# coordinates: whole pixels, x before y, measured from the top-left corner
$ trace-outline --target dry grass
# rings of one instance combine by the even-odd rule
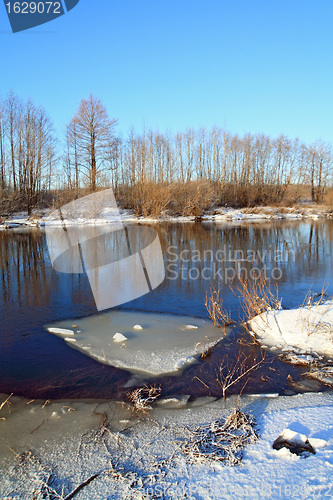
[[[255,427],[255,422],[253,418],[245,414],[237,406],[227,419],[218,419],[209,424],[203,425],[192,431],[190,440],[183,445],[183,452],[193,460],[203,462],[221,462],[230,466],[235,466],[241,462],[244,448],[248,445],[258,441],[258,436]]]
[[[327,286],[324,282],[322,289],[319,293],[312,293],[310,289],[305,297],[299,313],[297,322],[301,324],[303,332],[305,330],[309,336],[315,333],[331,333],[333,329],[332,325],[324,321],[324,317],[329,310],[333,307],[333,300],[328,297],[326,293],[327,289]],[[310,312],[304,314],[304,309],[306,309]],[[324,308],[319,309],[320,306],[324,306]],[[319,313],[319,318],[315,316]]]
[[[230,325],[235,322],[231,319],[230,313],[223,308],[223,299],[221,296],[221,290],[220,283],[216,288],[212,283],[210,287],[209,297],[206,293],[205,305],[210,318],[213,322],[215,327],[224,328]]]
[[[25,198],[23,194],[9,190],[0,190],[0,214],[3,216],[7,216],[25,209],[26,207]]]
[[[272,214],[275,210],[271,207],[257,206],[259,207],[248,207],[241,209],[242,213],[247,214],[257,214],[272,215]]]
[[[331,189],[328,189],[324,198],[324,202],[326,206],[332,209],[333,209],[333,188],[329,188]]]
[[[236,208],[249,207],[247,213],[271,213],[273,208],[263,208],[268,205],[277,205],[282,202],[281,196],[277,191],[275,186],[244,186],[228,183],[224,184],[207,180],[182,182],[178,181],[161,183],[155,182],[146,182],[120,186],[116,191],[116,196],[121,207],[133,210],[137,216],[156,217],[165,215],[174,216],[193,216],[199,219],[203,216],[205,212],[213,210],[216,206],[228,206]],[[285,200],[284,205],[294,204],[293,200]]]
[[[248,322],[254,317],[270,310],[281,309],[281,301],[279,298],[278,284],[274,282],[274,289],[272,290],[271,282],[265,278],[264,274],[262,273],[259,278],[251,281],[246,280],[239,277],[239,283],[237,287],[233,289],[234,293],[241,298],[242,302],[243,319],[244,327],[249,331]]]
[[[13,393],[11,393],[0,405],[0,412],[4,406],[6,405],[8,406],[9,414],[10,412],[10,408],[11,402],[9,401],[10,399],[13,395]],[[5,421],[6,419],[5,417],[1,417],[0,420],[1,420]]]
[[[290,209],[302,212],[306,205],[296,205],[303,200],[310,200],[310,190],[308,186],[297,186],[289,185],[285,188],[277,185],[242,185],[230,183],[224,183],[203,178],[202,180],[181,181],[177,179],[167,182],[144,181],[133,184],[122,184],[114,187],[115,194],[120,207],[134,211],[135,215],[155,218],[166,215],[173,216],[191,216],[199,219],[208,211],[213,211],[215,207],[224,206],[243,209],[244,213],[256,214],[260,213],[271,214],[275,209],[282,213],[289,213]],[[77,199],[92,193],[90,187],[68,188],[47,190],[38,194],[31,202],[31,208],[57,208]],[[25,194],[8,189],[0,191],[0,214],[5,215],[26,210],[27,202]],[[326,193],[324,202],[327,208],[333,208],[333,189],[329,188]],[[311,204],[311,208],[316,211],[319,206]],[[104,189],[100,186],[96,191]],[[109,185],[106,181],[105,186]]]
[[[143,386],[145,387],[138,388],[132,391],[128,395],[128,399],[133,405],[134,410],[138,412],[142,412],[144,413],[153,407],[151,406],[154,402],[161,394],[161,388],[154,386]]]
[[[216,187],[214,183],[206,181],[193,181],[185,183],[178,182],[166,183],[156,183],[152,182],[138,183],[132,186],[124,185],[119,187],[116,191],[116,197],[121,207],[128,209],[133,210],[136,216],[152,217],[155,218],[166,215],[173,216],[193,216],[199,218],[208,210],[215,206],[218,201],[218,196]]]

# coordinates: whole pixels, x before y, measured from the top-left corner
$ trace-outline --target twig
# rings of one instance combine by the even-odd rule
[[[112,472],[109,470],[104,470],[102,471],[94,474],[84,481],[62,500],[70,500],[80,491],[86,486],[90,484],[90,483],[101,475],[106,472]]]
[[[32,431],[29,433],[32,434],[36,431],[44,424],[45,420],[46,419],[44,419],[41,424]]]
[[[13,397],[13,393],[11,393],[6,399],[3,403],[0,404],[0,410],[1,410],[7,402],[8,406],[10,405],[9,400],[11,397],[12,395]]]
[[[208,389],[210,389],[208,385],[203,382],[199,377],[195,376],[194,379],[196,379],[200,382]]]

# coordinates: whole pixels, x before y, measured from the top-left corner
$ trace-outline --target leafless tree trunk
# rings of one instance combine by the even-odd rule
[[[82,99],[78,109],[67,128],[70,145],[74,151],[75,165],[76,172],[78,172],[78,165],[80,168],[80,172],[84,174],[88,180],[90,188],[95,192],[98,182],[98,178],[100,174],[112,161],[111,153],[114,140],[114,129],[117,119],[110,119],[106,110],[102,102],[91,94],[88,99]]]

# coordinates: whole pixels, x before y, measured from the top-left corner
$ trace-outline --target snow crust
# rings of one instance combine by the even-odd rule
[[[53,487],[67,495],[88,478],[97,473],[96,479],[82,489],[77,496],[80,500],[139,498],[162,498],[166,500],[188,498],[207,500],[277,498],[331,498],[333,490],[333,392],[271,398],[240,397],[239,405],[243,411],[255,417],[258,426],[259,440],[245,449],[242,464],[233,468],[221,464],[189,463],[179,447],[188,437],[190,429],[231,413],[237,398],[214,401],[208,404],[196,405],[187,404],[185,408],[172,409],[166,404],[153,410],[151,419],[134,415],[130,408],[115,402],[59,401],[50,402],[36,401],[28,405],[26,400],[17,399],[9,410],[6,405],[0,414],[5,420],[0,422],[3,431],[0,435],[0,498],[32,498],[45,479],[46,471],[53,470]],[[283,447],[277,452],[271,446],[283,431],[302,440],[306,437],[317,453],[303,459]],[[100,414],[106,415],[108,431],[101,433]],[[29,461],[29,455],[23,460],[17,456],[28,450],[37,458]]]

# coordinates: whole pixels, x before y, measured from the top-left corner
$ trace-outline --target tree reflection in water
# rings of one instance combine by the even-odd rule
[[[50,322],[96,314],[96,309],[87,278],[84,274],[64,274],[54,271],[50,262],[44,233],[39,230],[20,232],[0,231],[0,286],[1,290],[0,311],[1,318],[0,335],[1,354],[0,373],[0,392],[13,392],[31,397],[115,397],[131,376],[126,372],[102,365],[67,346],[58,338],[45,332],[44,325]],[[203,278],[202,273],[209,278],[214,275],[214,269],[235,266],[228,254],[219,262],[216,257],[219,250],[230,250],[232,257],[246,256],[249,250],[257,259],[242,260],[241,264],[249,273],[255,263],[259,268],[266,263],[270,271],[276,264],[282,272],[279,289],[283,307],[290,308],[300,305],[310,287],[314,291],[320,290],[325,279],[328,286],[328,293],[333,294],[333,285],[330,281],[333,269],[333,220],[315,220],[310,221],[221,224],[206,223],[198,224],[189,223],[185,224],[167,223],[154,225],[160,236],[166,268],[166,280],[151,293],[121,307],[125,308],[207,317],[204,301],[212,280]],[[165,393],[190,393],[194,395],[218,395],[218,388],[214,384],[215,372],[224,354],[236,356],[240,345],[236,340],[244,334],[238,326],[232,335],[198,365],[190,368],[180,377],[166,377],[161,383]],[[261,377],[272,379],[262,386],[263,390],[276,390],[285,386],[288,373],[295,380],[302,373],[300,369],[279,363],[274,365],[274,378],[267,365],[247,386],[246,390],[260,389]],[[224,296],[224,304],[231,312],[233,319],[238,320],[239,300],[231,293],[228,282],[221,281],[221,290]],[[283,258],[278,264],[271,262],[269,251],[279,251]],[[246,353],[255,347],[244,347]],[[207,383],[209,391],[200,381]]]

